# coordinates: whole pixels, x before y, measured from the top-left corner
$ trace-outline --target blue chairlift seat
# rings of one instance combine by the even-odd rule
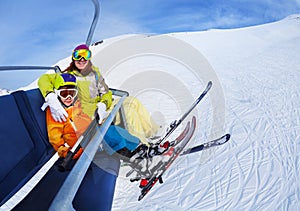
[[[53,155],[54,151],[51,145],[49,144],[45,119],[45,114],[40,108],[44,100],[38,89],[26,91],[17,91],[11,94],[0,97],[0,147],[0,158],[1,162],[0,169],[0,207],[23,186]],[[92,162],[86,174],[74,199],[73,205],[76,210],[111,210],[116,180],[120,164],[120,160],[103,152],[97,154],[100,165]],[[36,186],[13,210],[47,210],[56,194],[70,171],[62,172],[58,171],[55,163]]]

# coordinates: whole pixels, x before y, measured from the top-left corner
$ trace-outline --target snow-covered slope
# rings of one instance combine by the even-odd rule
[[[124,175],[126,167],[122,168],[117,182],[113,210],[264,210],[300,210],[300,160],[299,156],[300,146],[300,91],[299,87],[300,75],[300,15],[292,15],[280,21],[268,24],[240,29],[222,30],[212,30],[203,32],[181,33],[149,36],[143,35],[126,35],[106,40],[101,44],[91,47],[93,52],[93,63],[100,68],[110,87],[125,89],[142,101],[154,117],[159,123],[166,124],[179,117],[203,89],[208,80],[213,80],[213,87],[209,94],[192,114],[197,116],[197,131],[189,146],[198,144],[227,132],[231,132],[231,141],[224,145],[202,153],[197,153],[179,158],[164,176],[164,185],[157,184],[143,200],[138,202],[139,189],[137,183],[131,183]],[[57,63],[63,69],[70,63],[70,57]],[[37,87],[35,81],[26,88]]]
[[[127,178],[121,175],[118,180],[114,202],[112,210],[300,210],[300,161],[299,157],[300,141],[300,91],[299,87],[300,75],[300,15],[292,15],[278,22],[257,26],[239,29],[225,30],[213,30],[202,32],[167,34],[171,39],[175,38],[188,44],[199,51],[207,60],[211,67],[204,65],[214,71],[213,82],[220,83],[222,90],[215,96],[220,96],[220,104],[211,101],[212,95],[201,103],[196,113],[198,120],[198,130],[191,144],[201,143],[214,136],[213,124],[218,116],[213,117],[214,107],[223,106],[224,110],[225,123],[217,129],[232,133],[232,140],[225,145],[207,152],[181,157],[165,176],[163,185],[157,184],[143,200],[138,202],[139,189],[137,183],[130,183]],[[184,108],[179,108],[182,103],[192,103],[189,97],[186,101],[185,93],[175,87],[164,87],[164,81],[154,75],[153,71],[166,73],[177,78],[194,98],[200,92],[208,78],[202,71],[203,79],[187,65],[188,61],[180,61],[162,54],[146,53],[137,53],[112,66],[106,73],[109,82],[115,86],[122,83],[121,88],[129,88],[147,107],[153,113],[159,110],[166,113],[164,117],[167,123],[178,115]],[[152,82],[157,86],[152,89],[126,83],[126,79],[137,76],[140,72],[148,76],[147,80]],[[173,51],[181,51],[180,46],[174,46]],[[132,43],[137,42],[139,38],[132,36]],[[190,58],[195,50],[191,48]],[[152,38],[143,37],[145,41]],[[224,105],[221,98],[225,99]],[[175,97],[174,92],[179,93]]]

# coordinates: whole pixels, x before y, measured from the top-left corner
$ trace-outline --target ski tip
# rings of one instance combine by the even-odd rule
[[[192,118],[192,123],[195,124],[196,124],[196,117],[194,115]]]
[[[145,196],[141,195],[138,197],[138,201],[142,200],[144,197]]]
[[[223,137],[224,141],[219,143],[219,145],[221,145],[229,141],[231,136],[229,133],[227,134],[225,134],[225,135],[221,137],[222,139]]]
[[[212,85],[212,81],[209,81],[207,84],[207,85],[203,93],[201,94],[204,94],[205,92],[205,94],[211,89]]]
[[[207,85],[207,86],[209,90],[212,86],[212,81],[209,81]]]
[[[229,133],[225,135],[226,137],[226,141],[228,141],[231,137],[231,135]]]

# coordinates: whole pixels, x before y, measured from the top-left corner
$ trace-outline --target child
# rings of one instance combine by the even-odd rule
[[[60,157],[66,157],[68,152],[74,145],[78,139],[84,132],[92,121],[90,117],[82,111],[81,107],[80,102],[77,97],[78,92],[77,88],[76,77],[70,74],[61,74],[59,78],[58,76],[55,81],[55,93],[68,115],[65,122],[58,122],[54,120],[51,114],[49,107],[46,111],[46,118],[48,133],[49,141]],[[75,159],[81,155],[82,149],[80,151]]]

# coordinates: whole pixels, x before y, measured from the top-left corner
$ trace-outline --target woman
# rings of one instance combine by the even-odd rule
[[[67,69],[62,72],[71,74],[75,76],[77,80],[78,96],[81,102],[82,111],[93,119],[96,108],[99,116],[99,125],[106,118],[108,114],[107,110],[113,105],[112,94],[107,85],[98,68],[91,63],[92,54],[88,47],[84,43],[75,48],[72,54],[72,61]],[[107,145],[112,146],[112,142],[116,143],[113,148],[119,148],[118,153],[120,153],[122,158],[126,160],[134,155],[135,156],[145,154],[147,150],[150,153],[155,150],[154,154],[160,154],[167,150],[169,147],[164,145],[149,149],[143,147],[149,145],[146,139],[148,137],[154,136],[160,127],[154,123],[145,107],[135,98],[127,97],[123,103],[129,135],[124,129],[123,132],[110,130],[107,132],[105,140],[110,140]],[[60,122],[66,121],[69,115],[64,109],[58,100],[54,91],[55,89],[55,81],[61,74],[44,74],[39,78],[38,83],[40,91],[45,98],[44,108],[48,106],[52,116],[55,121]],[[136,148],[137,144],[134,142],[130,147],[118,144],[125,142],[120,142],[120,136],[114,136],[114,134],[122,134],[127,141],[127,136],[131,137],[130,133],[143,143],[137,150],[133,151],[132,149]],[[147,162],[138,163],[138,165],[147,166]],[[116,120],[117,125],[120,120]],[[141,148],[145,150],[138,150]],[[113,149],[110,154],[114,152]]]
[[[74,146],[78,139],[84,132],[87,128],[91,122],[91,118],[86,114],[82,111],[81,107],[80,102],[77,97],[78,92],[77,88],[76,79],[74,75],[68,74],[62,74],[58,77],[57,77],[54,84],[55,88],[55,93],[58,99],[68,115],[65,122],[58,122],[53,119],[50,109],[46,109],[46,118],[47,126],[49,141],[60,157],[65,157],[70,149]],[[81,154],[82,150],[74,157],[77,158]]]
[[[107,111],[112,107],[113,102],[112,97],[112,93],[105,81],[98,68],[91,63],[92,54],[88,46],[84,44],[81,44],[74,49],[72,53],[72,61],[69,66],[64,72],[66,72],[76,76],[78,87],[78,95],[81,102],[83,111],[92,118],[97,107],[98,108],[99,122],[100,124],[108,115]],[[138,137],[142,143],[148,145],[146,138],[155,135],[159,128],[159,127],[151,118],[148,112],[145,108],[136,98],[129,97],[124,100],[123,105],[127,122],[129,133]],[[54,94],[54,81],[61,74],[44,74],[39,78],[38,83],[39,88],[42,94],[45,98],[45,102],[50,108],[53,119],[59,122],[65,121],[68,115],[58,101]],[[117,125],[120,120],[116,120]]]

